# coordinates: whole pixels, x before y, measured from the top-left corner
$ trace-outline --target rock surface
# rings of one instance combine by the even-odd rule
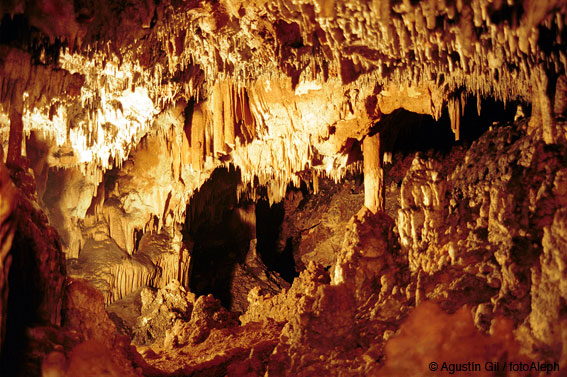
[[[247,360],[230,358],[241,346],[224,345],[217,362],[225,363],[222,370],[238,370],[253,375],[281,376],[286,375],[451,375],[447,370],[434,372],[427,369],[430,362],[453,364],[477,362],[482,366],[479,375],[495,375],[484,368],[487,362],[549,362],[557,366],[551,375],[559,376],[565,373],[566,328],[563,314],[563,264],[558,256],[564,254],[562,226],[565,146],[547,146],[528,132],[527,122],[497,126],[468,147],[458,146],[444,155],[418,154],[408,166],[402,184],[397,222],[381,211],[375,214],[364,208],[350,220],[332,274],[312,261],[290,287],[277,294],[269,294],[257,288],[250,291],[248,309],[240,318],[241,326],[223,330],[248,340],[262,326],[277,323],[279,327],[273,329],[269,354],[252,352]],[[163,348],[149,358],[152,365],[165,365],[168,356],[199,369],[197,356],[182,356],[181,349],[171,352]],[[444,218],[440,224],[434,223],[440,210]],[[206,368],[210,362],[202,361],[201,367]],[[521,213],[523,218],[508,219]],[[521,194],[534,199],[524,201]],[[214,341],[210,334],[205,343]],[[543,159],[546,165],[535,164]],[[511,371],[508,375],[523,375]]]
[[[9,289],[8,278],[13,257],[9,254],[12,246],[12,242],[16,226],[11,216],[15,206],[15,189],[9,176],[8,169],[2,164],[0,164],[0,257],[0,351],[1,351],[6,331],[7,310]]]
[[[114,6],[110,0],[28,2],[13,0],[0,8],[5,19],[1,26],[5,38],[0,45],[1,118],[2,147],[19,161],[23,136],[31,132],[48,144],[43,158],[34,167],[43,197],[38,197],[61,236],[66,258],[77,258],[87,240],[106,234],[131,256],[139,234],[167,228],[171,236],[183,222],[189,198],[217,168],[231,164],[242,171],[243,190],[252,195],[265,186],[270,204],[285,198],[287,186],[325,176],[337,180],[349,173],[359,145],[376,133],[375,125],[400,108],[439,119],[445,113],[457,140],[461,137],[466,104],[474,101],[481,113],[483,101],[494,99],[533,103],[531,130],[548,144],[565,143],[565,133],[553,116],[564,114],[566,56],[564,27],[567,9],[561,0],[457,3],[429,0],[422,3],[379,1],[335,1],[324,4],[318,0],[244,3],[234,0],[190,2],[131,0],[128,7]],[[372,159],[379,167],[381,151]],[[47,176],[47,192],[42,189]]]
[[[567,204],[566,49],[567,6],[564,0],[454,1],[345,0],[215,1],[10,0],[0,3],[0,342],[3,362],[20,368],[13,374],[78,375],[89,373],[115,375],[363,375],[400,373],[399,365],[416,366],[446,353],[443,344],[462,351],[457,356],[487,358],[488,349],[500,348],[511,357],[562,362],[558,375],[565,374],[567,356],[566,281]],[[135,336],[146,361],[121,337],[103,309],[107,303],[120,330]],[[359,186],[340,183],[364,171],[364,204]],[[416,147],[422,139],[438,139],[433,152]],[[452,144],[426,123],[444,128],[457,145]],[[417,326],[427,314],[438,318],[428,327]],[[66,272],[91,282],[67,280]],[[429,343],[430,355],[418,351]],[[459,347],[468,340],[477,348]],[[97,364],[109,359],[107,371]],[[454,332],[446,322],[460,325]]]

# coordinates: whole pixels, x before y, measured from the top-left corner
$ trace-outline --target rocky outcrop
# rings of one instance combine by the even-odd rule
[[[16,188],[13,199],[15,205],[11,220],[16,226],[11,248],[8,253],[11,257],[11,264],[8,276],[8,306],[6,310],[6,326],[5,341],[12,345],[3,349],[1,361],[3,369],[13,371],[16,376],[28,361],[26,333],[26,329],[33,325],[59,325],[61,321],[61,311],[64,292],[65,266],[59,238],[55,230],[50,226],[46,217],[39,207],[34,194],[36,185],[30,170],[14,167],[10,170],[10,176]]]
[[[275,295],[283,289],[289,288],[290,284],[277,273],[269,269],[258,254],[256,248],[258,240],[254,239],[250,243],[250,248],[245,259],[244,263],[240,263],[235,266],[230,286],[231,302],[231,311],[245,313],[249,304],[248,299],[249,292],[253,289],[258,289],[263,292]]]
[[[438,259],[428,254],[428,249],[443,241],[437,239],[443,236],[438,233],[442,228],[447,215],[446,184],[439,176],[440,171],[433,166],[439,163],[433,160],[426,162],[417,157],[413,161],[401,187],[400,206],[397,223],[401,246],[408,248],[408,258],[413,271],[422,269],[428,272],[438,270],[438,266],[425,265],[425,261],[434,263]],[[440,261],[441,266],[444,261]]]
[[[479,332],[475,326],[470,312],[465,307],[450,316],[430,301],[416,307],[402,325],[398,334],[387,342],[385,348],[385,364],[380,368],[369,363],[367,373],[374,375],[405,376],[419,373],[425,376],[450,375],[457,373],[468,373],[481,376],[493,376],[503,372],[510,376],[519,375],[523,372],[513,370],[520,364],[531,366],[532,360],[520,352],[520,347],[513,337],[513,327],[510,321],[500,318],[494,321],[488,336]],[[563,372],[558,370],[543,371],[548,375],[559,376]],[[535,365],[543,364],[547,366],[544,360],[537,360]],[[552,368],[559,367],[559,363],[550,363]]]
[[[0,255],[0,351],[1,351],[6,331],[6,322],[9,288],[8,278],[13,257],[9,254],[11,249],[16,225],[13,220],[12,215],[15,205],[15,197],[16,199],[15,189],[9,176],[8,170],[4,165],[0,163]]]
[[[155,290],[144,288],[132,294],[127,298],[113,304],[108,309],[121,330],[132,336],[133,343],[139,346],[151,346],[155,348],[165,347],[163,349],[181,348],[187,345],[196,345],[205,341],[213,329],[231,328],[236,326],[235,315],[221,306],[220,302],[210,295],[197,297],[192,293],[185,290],[178,281],[174,280],[161,289]]]
[[[360,181],[354,176],[349,176],[339,185],[330,179],[323,177],[317,179],[317,187],[313,186],[313,191],[301,190],[290,190],[281,204],[283,208],[283,219],[279,231],[277,247],[279,253],[292,252],[296,270],[301,271],[312,261],[326,267],[330,267],[335,264],[338,252],[342,246],[348,222],[360,209],[364,202],[363,188]]]
[[[56,331],[52,329],[38,328],[34,330],[35,339],[42,344],[44,353],[41,365],[41,376],[64,376],[68,377],[89,374],[103,376],[141,376],[140,371],[135,369],[130,358],[134,358],[135,352],[129,347],[129,338],[119,335],[105,311],[103,297],[101,293],[84,281],[80,280],[72,280],[66,287],[63,323],[63,327]]]
[[[563,253],[565,247],[558,244],[562,238],[563,198],[562,190],[566,152],[563,145],[546,146],[529,134],[526,122],[515,127],[508,125],[494,129],[473,144],[463,156],[458,152],[449,157],[455,167],[443,172],[438,161],[416,158],[402,185],[402,208],[397,223],[403,252],[408,252],[411,270],[419,275],[417,295],[421,298],[443,299],[445,304],[456,300],[445,308],[455,310],[465,302],[477,304],[475,320],[480,327],[487,328],[492,318],[498,314],[509,316],[536,339],[523,339],[534,347],[545,347],[542,342],[555,347],[562,343],[560,335],[553,330],[562,320],[558,313],[562,310],[563,284],[555,277],[562,274],[562,264],[556,262],[558,253]],[[451,283],[440,283],[440,277],[452,270],[460,270],[464,273]],[[559,357],[560,349],[554,348],[553,354]]]
[[[383,212],[374,213],[364,206],[348,223],[342,248],[338,253],[332,277],[332,285],[345,285],[349,291],[353,293],[358,303],[364,303],[373,294],[380,291],[383,287],[388,290],[387,284],[399,283],[403,284],[403,278],[397,275],[399,271],[399,266],[403,265],[404,257],[400,255],[396,238],[393,232],[394,222],[390,217]]]
[[[140,242],[139,249],[135,255],[130,256],[110,239],[99,241],[87,241],[78,259],[69,263],[69,276],[87,279],[104,294],[106,304],[110,304],[143,287],[163,288],[170,282],[174,280],[181,281],[187,286],[191,264],[190,254],[179,239],[172,239],[166,234],[149,234],[144,236]]]

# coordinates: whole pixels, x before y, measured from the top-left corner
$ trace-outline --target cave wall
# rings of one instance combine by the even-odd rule
[[[0,351],[4,342],[6,330],[6,317],[9,291],[8,278],[12,261],[12,257],[9,253],[11,248],[15,229],[15,224],[12,218],[12,214],[15,203],[15,189],[11,182],[7,168],[2,164],[0,167],[0,187],[2,208],[1,213],[1,234],[0,274],[1,272],[0,281]]]
[[[0,362],[3,370],[12,371],[15,366],[14,373],[22,373],[25,369],[28,356],[24,351],[29,345],[29,339],[26,332],[30,325],[50,325],[57,326],[61,324],[64,289],[66,271],[60,239],[55,229],[50,226],[47,218],[40,208],[35,198],[35,181],[31,172],[20,168],[8,169],[2,164],[3,173],[2,186],[3,199],[2,206],[6,210],[3,225],[3,249],[2,262],[3,266],[2,289],[2,338],[3,346]]]

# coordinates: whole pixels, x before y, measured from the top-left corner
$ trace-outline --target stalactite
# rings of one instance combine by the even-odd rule
[[[214,134],[214,152],[217,156],[226,153],[225,142],[224,128],[224,124],[223,91],[222,92],[223,86],[220,80],[215,83],[213,89],[213,93],[211,101],[212,105],[212,111]]]
[[[175,182],[179,181],[181,177],[182,165],[182,154],[181,147],[179,144],[180,139],[177,134],[174,130],[174,127],[171,127],[172,134],[171,139],[171,154],[172,166],[173,178]]]
[[[235,143],[235,128],[234,105],[233,103],[234,99],[234,89],[231,81],[228,80],[223,83],[223,96],[224,118],[224,128],[225,144],[234,149]]]
[[[173,249],[171,244],[164,244],[159,240],[159,236],[150,236],[155,238],[140,249],[134,257],[121,258],[121,263],[112,264],[106,272],[102,274],[106,282],[106,286],[102,290],[105,296],[105,300],[107,305],[121,299],[125,296],[144,286],[148,286],[160,289],[173,280],[179,280],[184,286],[189,284],[191,261],[190,252],[182,245],[179,250]]]
[[[319,173],[315,170],[312,171],[313,187],[313,192],[315,195],[318,194],[319,190]]]
[[[191,153],[192,165],[194,170],[199,171],[203,170],[204,165],[205,145],[205,120],[201,109],[201,105],[195,104],[193,111],[191,123]]]
[[[202,110],[203,108],[203,112],[205,127],[204,126],[205,140],[205,157],[214,156],[214,126],[211,117],[210,111],[208,111],[206,103],[203,103]]]
[[[451,128],[455,136],[456,141],[460,140],[460,133],[461,111],[461,101],[457,98],[450,98],[448,105],[448,110],[451,122]]]
[[[240,101],[242,117],[242,134],[244,135],[247,142],[253,140],[256,135],[255,132],[255,122],[251,112],[249,100],[247,92],[245,88],[241,88],[240,93]]]
[[[185,132],[181,132],[182,141],[181,148],[181,160],[182,166],[187,166],[191,165],[192,159],[191,152],[191,148],[189,142],[189,141]]]

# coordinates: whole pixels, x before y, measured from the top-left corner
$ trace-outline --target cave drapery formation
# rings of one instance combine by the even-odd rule
[[[564,0],[251,0],[9,0],[0,2],[0,373],[15,376],[332,375],[421,376],[449,375],[448,370],[431,371],[429,362],[456,366],[475,361],[483,367],[474,376],[563,376],[567,375],[567,4]],[[554,370],[516,371],[485,368],[490,363],[550,363]]]

